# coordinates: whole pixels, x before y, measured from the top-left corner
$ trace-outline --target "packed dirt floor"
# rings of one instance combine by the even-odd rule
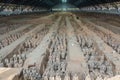
[[[120,80],[120,17],[115,15],[111,15],[91,13],[81,13],[59,12],[55,12],[57,13],[53,13],[33,14],[16,16],[6,17],[1,17],[0,20],[0,80]]]

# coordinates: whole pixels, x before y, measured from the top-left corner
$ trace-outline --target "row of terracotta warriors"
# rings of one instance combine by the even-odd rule
[[[4,23],[0,25],[0,35],[3,35],[11,31],[16,29],[20,26],[22,25],[20,24],[6,24]]]
[[[4,4],[6,5],[0,4],[0,15],[8,16],[11,15],[23,14],[28,13],[39,12],[46,11],[46,9],[37,7],[26,6],[20,5]]]
[[[47,34],[48,30],[48,28],[44,29],[46,30],[42,30],[35,34],[36,33],[31,34],[33,35],[29,37],[31,38],[29,38],[24,42],[19,45],[15,50],[14,49],[12,53],[9,53],[14,56],[14,55],[21,56],[21,54],[26,54],[26,56],[34,49],[40,44],[40,42],[45,35]],[[26,59],[22,60],[22,59],[18,57],[14,57],[16,58],[16,62],[15,66],[13,64],[13,57],[9,57],[7,61],[5,59],[2,61],[0,62],[5,63],[5,66],[2,67],[14,67],[18,66],[18,67],[22,67],[25,60]],[[0,43],[0,48],[2,48],[10,44],[9,42],[12,42],[19,38],[19,37],[23,35],[20,35],[17,33],[15,33],[19,35],[15,35],[16,36],[12,35],[7,38],[3,40],[2,39],[2,43]],[[19,63],[18,65],[16,64]],[[2,46],[3,45],[5,46]]]
[[[80,46],[85,57],[86,62],[88,66],[90,75],[92,78],[93,79],[94,79],[98,76],[95,75],[99,74],[103,76],[102,77],[110,76],[111,77],[114,75],[113,66],[110,62],[110,61],[104,59],[106,59],[104,53],[100,53],[99,50],[100,49],[95,48],[98,46],[95,46],[95,44],[92,38],[89,36],[85,34],[84,33],[86,32],[81,32],[83,31],[79,32],[79,34],[77,34],[77,36],[78,42]]]
[[[103,11],[106,10],[110,11],[113,10],[120,11],[120,2],[114,2],[114,3],[100,4],[94,6],[90,6],[81,8],[81,10],[95,11],[101,11],[99,10]]]

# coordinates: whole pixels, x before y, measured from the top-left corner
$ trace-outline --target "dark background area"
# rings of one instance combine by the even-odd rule
[[[51,8],[56,5],[62,3],[62,1],[60,0],[0,0],[0,3],[8,3],[12,4],[25,5],[35,6],[38,7]],[[99,4],[108,3],[119,1],[120,1],[120,0],[67,0],[67,3],[69,3],[78,7],[82,7],[87,6]]]

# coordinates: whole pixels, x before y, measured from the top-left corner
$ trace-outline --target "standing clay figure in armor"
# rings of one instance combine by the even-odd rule
[[[4,65],[0,60],[0,67],[4,67]]]
[[[117,51],[120,55],[120,45],[118,45]]]
[[[62,70],[60,71],[65,72],[66,68],[66,64],[65,61],[63,62],[61,62],[61,68]]]
[[[55,80],[53,75],[50,75],[49,80]]]
[[[103,80],[103,79],[100,74],[96,79],[97,80]]]
[[[86,80],[91,80],[90,75],[87,75],[85,79]]]
[[[65,59],[65,52],[62,52],[61,54],[61,58],[64,59]]]
[[[79,80],[79,78],[77,74],[76,72],[72,77],[74,78],[71,80]]]
[[[57,74],[56,73],[55,80],[61,80],[61,77]]]
[[[21,59],[19,59],[19,67],[22,67],[23,65],[23,60]]]
[[[67,74],[66,73],[64,80],[70,80],[70,76]]]
[[[47,75],[46,74],[43,78],[43,80],[48,80],[49,79]]]
[[[113,76],[113,68],[111,63],[107,61],[105,61],[106,69],[106,75],[107,73],[110,77]]]
[[[10,58],[10,63],[13,68],[14,64],[13,58]]]
[[[90,60],[88,62],[89,67],[90,71],[93,71],[94,65],[94,56],[91,56]]]
[[[9,61],[7,57],[5,60],[5,66],[8,67],[8,66]]]
[[[13,56],[14,64],[17,63],[17,55],[15,53]]]

